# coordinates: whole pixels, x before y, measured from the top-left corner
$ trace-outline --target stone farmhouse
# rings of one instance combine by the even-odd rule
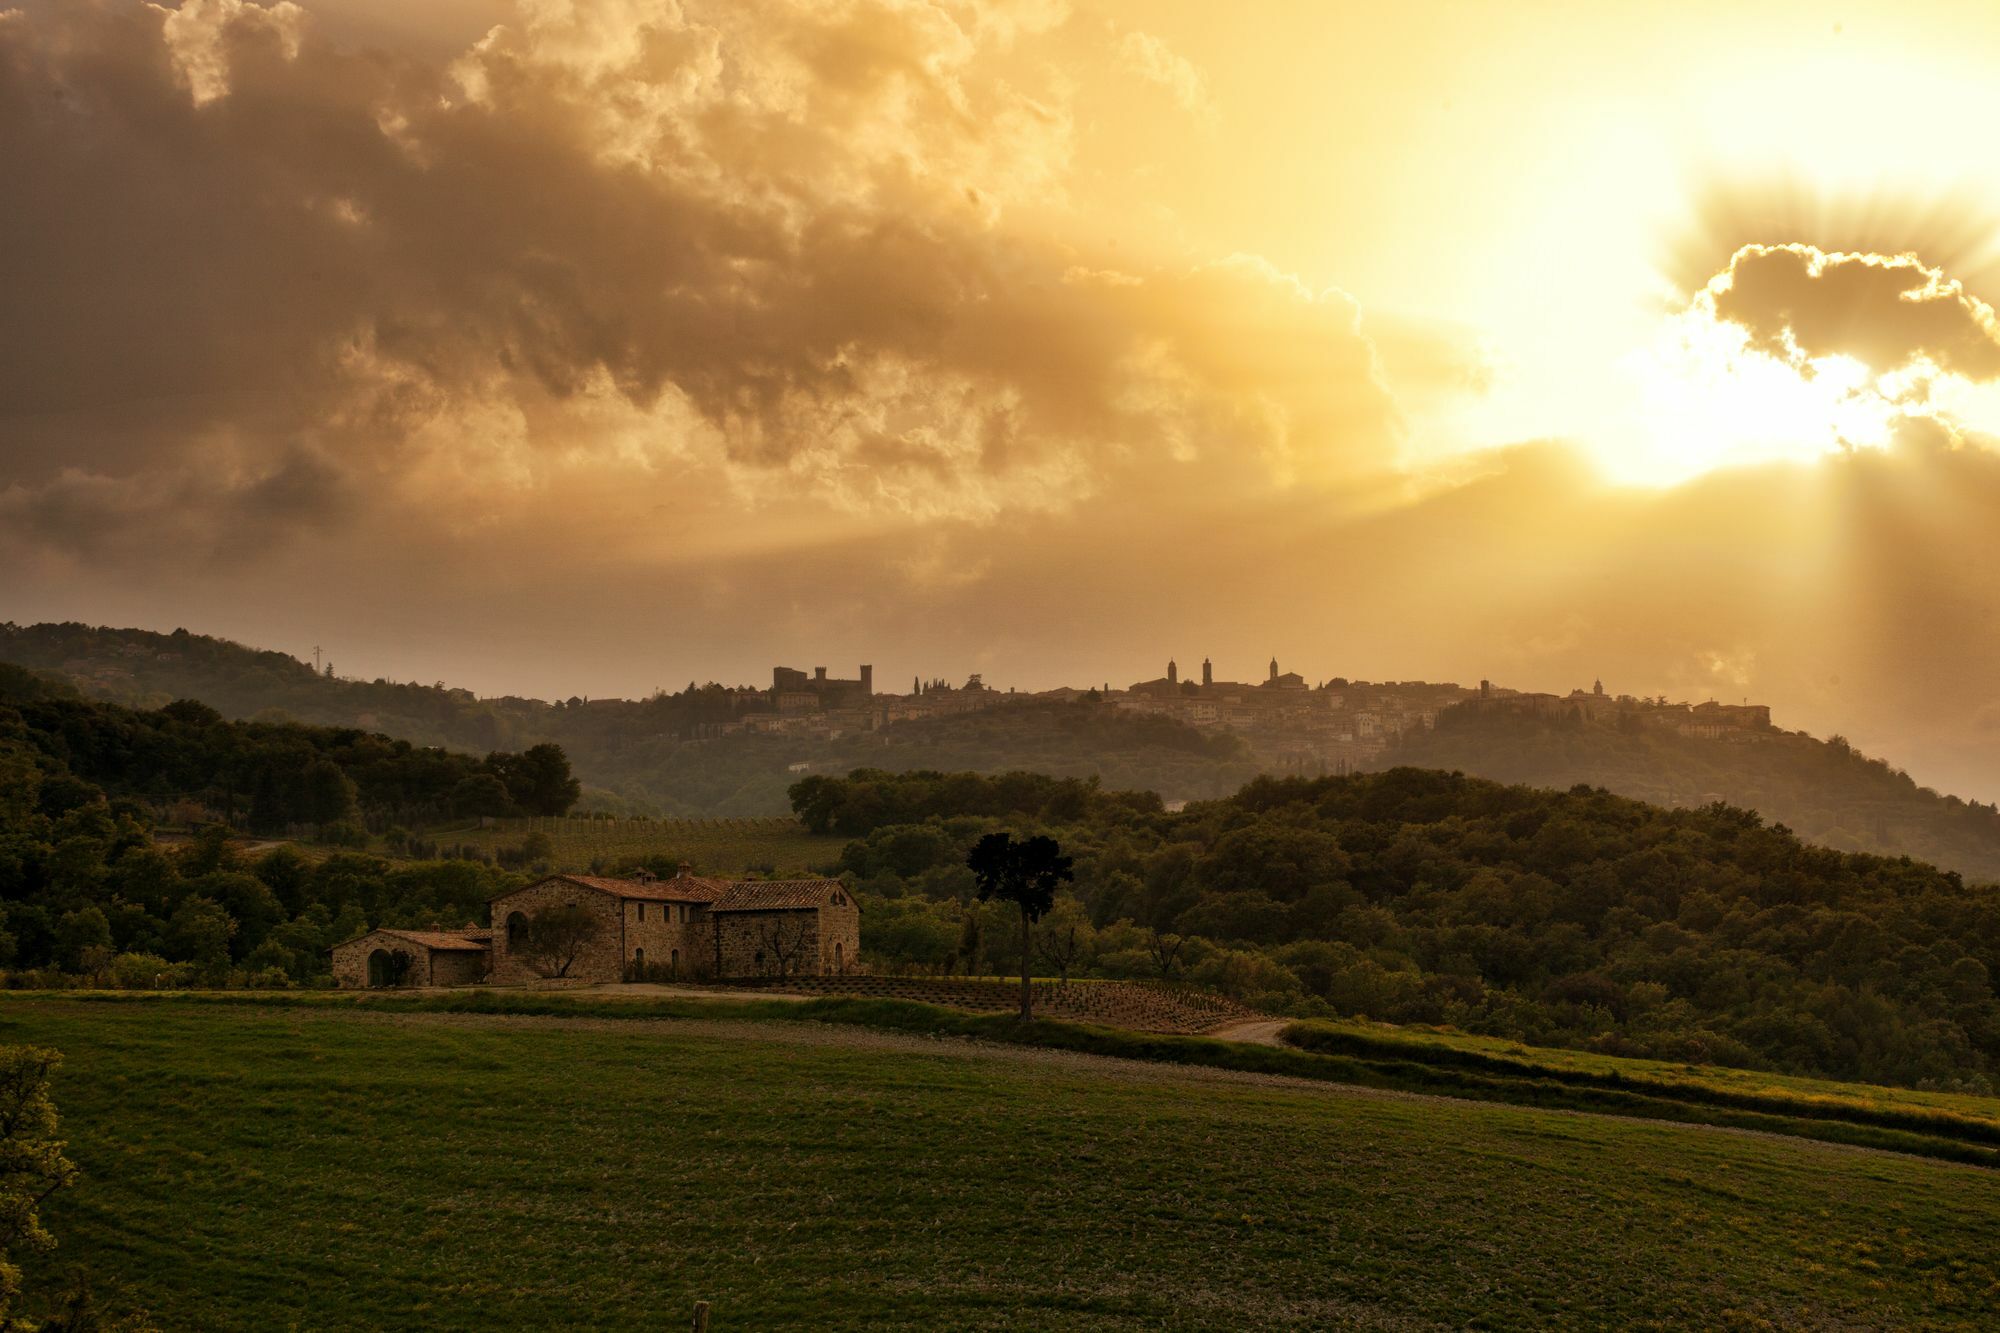
[[[333,948],[333,977],[342,988],[400,985],[527,984],[550,981],[707,980],[842,974],[854,970],[859,946],[859,909],[840,880],[722,880],[695,876],[683,865],[678,875],[663,880],[646,872],[625,879],[559,874],[498,896],[490,904],[492,927],[447,931],[376,930]],[[534,947],[530,927],[543,911],[580,907],[590,923],[561,951]]]

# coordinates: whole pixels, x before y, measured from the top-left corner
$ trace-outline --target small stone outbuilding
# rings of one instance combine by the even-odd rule
[[[474,984],[487,979],[491,949],[491,930],[470,927],[457,931],[421,931],[378,929],[332,948],[333,977],[340,987],[447,986]]]

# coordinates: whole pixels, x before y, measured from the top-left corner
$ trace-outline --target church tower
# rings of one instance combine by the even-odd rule
[[[1166,676],[1167,682],[1170,686],[1178,685],[1177,663],[1171,658],[1168,664]]]
[[[1201,681],[1203,688],[1210,688],[1213,684],[1212,665],[1209,659],[1205,658],[1202,664],[1202,677]]]
[[[1279,675],[1279,665],[1275,655],[1271,660],[1269,666],[1269,681],[1275,683]]]

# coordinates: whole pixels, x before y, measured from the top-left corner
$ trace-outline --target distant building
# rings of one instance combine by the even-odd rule
[[[490,905],[493,928],[452,931],[375,931],[333,947],[333,972],[338,986],[524,984],[551,979],[547,960],[535,958],[529,942],[530,920],[549,907],[582,907],[595,925],[563,975],[566,980],[589,983],[618,982],[635,978],[719,979],[841,974],[854,968],[859,946],[859,908],[839,880],[735,881],[694,877],[684,865],[679,876],[662,880],[648,873],[625,879],[559,874],[495,897]]]
[[[829,678],[826,667],[816,667],[812,675],[793,668],[774,667],[770,695],[774,706],[786,712],[786,700],[791,698],[795,709],[802,698],[812,701],[809,705],[821,708],[861,705],[873,695],[871,665],[862,664],[857,679],[851,680]]]
[[[1270,661],[1268,679],[1263,683],[1265,688],[1276,689],[1305,689],[1309,687],[1302,676],[1295,672],[1280,673],[1278,661],[1274,656]]]

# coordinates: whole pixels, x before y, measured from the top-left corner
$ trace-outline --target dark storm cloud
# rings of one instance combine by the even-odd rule
[[[240,464],[213,457],[198,468],[166,468],[119,476],[68,468],[44,481],[0,486],[0,523],[12,537],[63,557],[88,562],[171,564],[188,556],[232,559],[249,555],[285,537],[332,526],[355,511],[357,498],[349,479],[331,462],[306,448],[264,451]]]
[[[0,468],[17,506],[50,507],[200,471],[219,437],[249,473],[280,475],[301,440],[357,504],[406,494],[447,460],[459,481],[531,471],[539,454],[600,450],[609,458],[708,452],[736,485],[767,486],[863,509],[979,516],[1066,504],[1138,457],[1201,455],[1245,478],[1334,478],[1385,466],[1399,426],[1353,304],[1249,261],[1112,272],[1090,266],[1033,217],[1067,168],[1066,110],[988,70],[987,55],[1024,31],[996,10],[897,3],[535,6],[450,64],[336,48],[297,6],[191,0],[179,10],[89,2],[0,21],[0,174],[14,189],[0,229],[0,413],[22,425]]]

